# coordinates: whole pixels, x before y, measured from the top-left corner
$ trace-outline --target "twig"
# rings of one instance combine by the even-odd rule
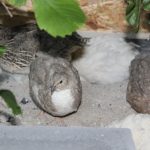
[[[7,6],[6,6],[4,2],[1,2],[1,3],[4,7],[7,12],[12,19],[13,15],[9,10]]]

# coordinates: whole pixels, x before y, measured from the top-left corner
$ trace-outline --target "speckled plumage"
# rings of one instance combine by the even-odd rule
[[[67,60],[62,58],[56,57],[46,56],[48,57],[41,57],[37,58],[34,62],[31,63],[30,70],[29,78],[30,92],[32,98],[36,105],[43,110],[54,116],[64,116],[74,112],[77,111],[78,108],[81,102],[82,91],[80,79],[77,71]]]

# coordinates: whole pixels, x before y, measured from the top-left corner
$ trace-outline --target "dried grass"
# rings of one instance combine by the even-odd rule
[[[131,28],[129,27],[127,22],[125,18],[126,4],[124,0],[79,0],[79,2],[81,6],[87,17],[87,21],[85,26],[84,26],[83,30],[89,30],[104,31],[121,32],[125,32],[130,30]],[[140,30],[145,32],[149,30],[149,27],[144,24],[143,23]],[[141,17],[144,18],[144,16]]]
[[[100,0],[92,4],[90,3],[89,5],[89,2],[83,5],[81,2],[82,6],[82,7],[87,17],[87,20],[86,24],[85,29],[100,30],[100,31],[102,30],[119,31],[125,31],[127,26],[127,23],[125,19],[125,5],[123,1],[121,0],[110,0],[104,1]],[[84,0],[80,0],[82,1]]]
[[[82,30],[92,30],[101,31],[124,32],[128,31],[129,27],[128,24],[125,19],[125,15],[126,7],[125,0],[78,0],[81,6],[87,17],[87,21],[86,24]],[[34,18],[34,17],[30,17],[30,15],[32,16],[32,10],[33,12],[32,4],[31,0],[27,0],[27,2],[26,6],[24,6],[18,9],[12,9],[11,11],[13,15],[22,16],[26,16],[27,20],[33,20]],[[150,31],[149,29],[149,25],[146,25],[144,22],[141,29],[141,31]],[[143,18],[145,18],[144,13],[142,17]]]

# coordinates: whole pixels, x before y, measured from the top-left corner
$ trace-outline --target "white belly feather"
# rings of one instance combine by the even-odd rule
[[[52,95],[52,102],[56,108],[57,109],[59,109],[59,111],[66,111],[72,109],[72,105],[74,100],[72,94],[71,95],[71,90],[69,89],[65,89],[67,90],[55,91]]]

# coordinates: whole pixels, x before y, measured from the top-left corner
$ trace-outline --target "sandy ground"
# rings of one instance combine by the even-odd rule
[[[110,84],[105,85],[98,83],[100,84],[92,84],[85,80],[81,78],[83,88],[83,92],[82,103],[77,113],[68,116],[63,118],[52,117],[51,115],[44,113],[38,108],[35,105],[32,101],[29,94],[29,86],[28,75],[11,74],[7,74],[7,76],[4,72],[0,72],[0,89],[9,89],[14,92],[15,96],[16,96],[17,100],[23,111],[23,115],[21,116],[16,116],[19,120],[19,124],[34,125],[38,125],[61,126],[105,126],[116,120],[121,120],[131,114],[136,114],[136,113],[130,106],[126,101],[126,96],[127,80],[125,80],[121,82]],[[8,109],[5,105],[3,101],[0,101],[0,109],[5,111],[9,113]],[[94,33],[89,32],[88,34],[83,32],[82,34],[85,36],[85,34],[91,37],[96,36],[98,36],[99,33],[94,32]],[[0,117],[0,123],[5,123],[6,125],[6,118],[5,120],[2,114]],[[26,98],[30,101],[26,104],[22,104],[21,101],[23,98]]]
[[[9,78],[5,79],[1,84],[1,88],[5,89],[9,89],[15,93],[17,100],[21,107],[23,111],[23,115],[18,117],[21,123],[21,124],[34,125],[40,125],[61,126],[104,126],[116,120],[120,120],[131,114],[135,113],[130,107],[128,103],[126,102],[125,95],[126,91],[127,81],[122,82],[108,85],[94,84],[89,83],[86,81],[82,81],[83,89],[83,94],[82,103],[77,113],[71,115],[66,117],[62,118],[53,117],[45,113],[44,113],[35,106],[31,99],[29,95],[28,80],[28,76],[22,75],[10,75]],[[27,104],[22,104],[21,101],[24,97],[30,100]],[[7,107],[3,108],[6,110]]]

